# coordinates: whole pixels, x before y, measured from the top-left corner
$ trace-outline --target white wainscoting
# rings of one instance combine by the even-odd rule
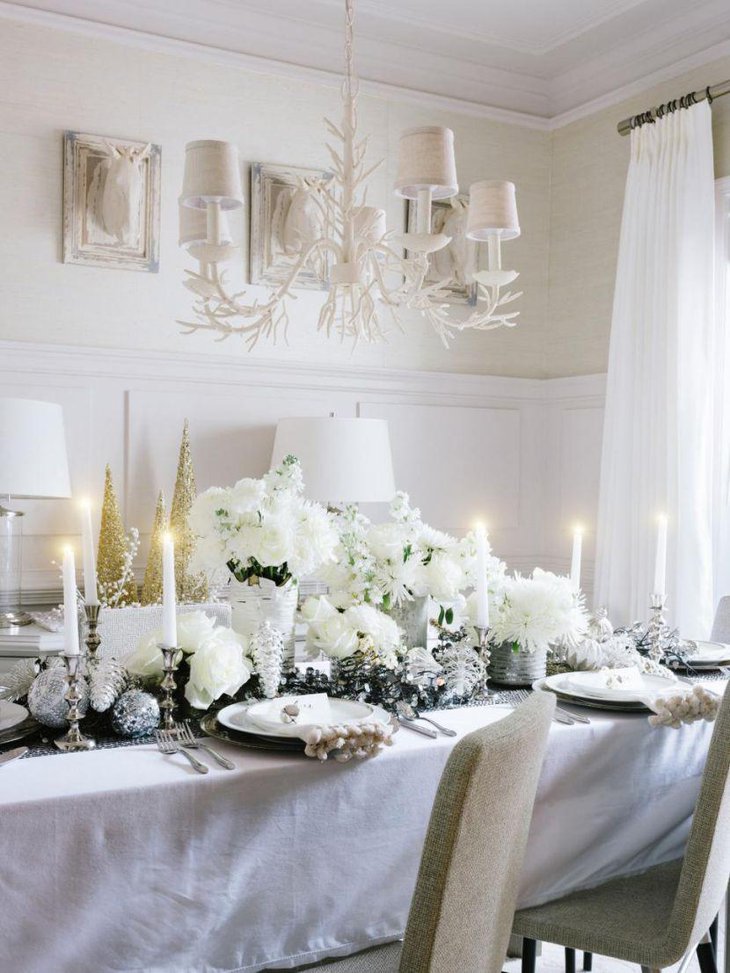
[[[579,519],[586,527],[585,586],[590,591],[600,449],[604,376],[545,380],[301,365],[263,364],[254,360],[225,360],[213,355],[176,355],[0,342],[0,394],[57,401],[64,406],[74,494],[89,497],[99,512],[105,463],[110,463],[127,525],[139,527],[142,537],[138,568],[141,574],[158,489],[171,496],[183,419],[190,419],[191,443],[199,488],[228,483],[244,475],[259,475],[267,470],[276,422],[282,416],[326,415],[383,417],[390,422],[397,484],[407,491],[432,525],[460,534],[481,517],[489,526],[493,548],[512,568],[528,571],[535,565],[565,572],[569,565],[571,524]],[[27,602],[49,600],[58,587],[58,573],[53,564],[63,542],[78,540],[77,512],[69,501],[25,501],[24,586]]]

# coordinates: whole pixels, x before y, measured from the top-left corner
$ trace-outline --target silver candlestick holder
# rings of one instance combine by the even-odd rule
[[[85,643],[87,650],[87,661],[93,662],[96,658],[97,651],[101,643],[101,639],[97,632],[100,610],[100,605],[94,605],[84,604],[84,610],[86,621],[86,632]]]
[[[666,595],[652,594],[650,608],[651,613],[647,631],[647,639],[649,646],[648,657],[656,662],[662,661],[664,657],[663,643],[669,630],[665,620]]]
[[[163,692],[163,698],[159,704],[162,715],[161,727],[165,730],[176,732],[176,727],[173,715],[175,707],[174,694],[176,687],[175,675],[179,660],[180,648],[159,644],[163,657],[163,665],[164,675],[161,685]]]
[[[68,704],[67,720],[69,728],[66,734],[55,741],[56,746],[63,751],[88,750],[93,749],[96,745],[95,740],[82,734],[79,728],[79,722],[81,718],[79,704],[82,698],[79,688],[85,658],[79,654],[73,655],[62,654],[61,657],[64,661],[66,668],[66,679],[67,687],[65,698]]]
[[[491,654],[489,648],[489,627],[474,625],[477,636],[477,644],[475,648],[485,668],[484,689],[487,695],[493,695],[492,691],[487,688],[488,672],[488,667],[491,660]]]

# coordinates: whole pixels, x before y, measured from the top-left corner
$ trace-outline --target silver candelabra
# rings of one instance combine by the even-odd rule
[[[79,688],[85,658],[79,654],[73,655],[62,654],[61,657],[64,661],[66,668],[66,679],[67,687],[65,698],[68,704],[67,720],[69,728],[66,734],[55,741],[56,746],[62,751],[89,750],[96,746],[95,740],[82,734],[79,728],[80,715],[79,704],[82,698]]]
[[[163,698],[160,703],[160,709],[162,713],[162,729],[175,733],[176,727],[173,715],[175,706],[174,695],[176,687],[175,675],[179,658],[179,648],[158,644],[163,656],[163,669],[165,674],[161,684],[163,691]]]
[[[664,657],[663,643],[668,632],[668,627],[665,620],[666,596],[662,594],[652,594],[650,609],[651,613],[647,633],[647,637],[649,645],[649,657],[656,662],[661,661]]]
[[[94,661],[101,641],[97,629],[100,611],[100,607],[98,604],[94,605],[85,604],[84,609],[86,621],[86,633],[85,644],[87,648],[87,657],[88,661]]]

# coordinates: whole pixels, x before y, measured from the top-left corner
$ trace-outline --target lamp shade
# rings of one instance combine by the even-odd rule
[[[186,150],[183,186],[180,202],[189,207],[205,209],[209,202],[218,202],[223,210],[236,209],[244,204],[238,149],[231,143],[215,140],[200,140],[187,143]]]
[[[387,420],[360,418],[319,418],[285,418],[279,420],[272,455],[272,466],[278,465],[287,455],[296,455],[302,466],[306,493],[309,498],[325,502],[344,503],[390,501],[396,493]]]
[[[486,180],[471,184],[466,234],[469,239],[484,240],[497,232],[503,240],[510,240],[520,236],[520,229],[516,203],[515,185],[511,182],[494,180]]]
[[[435,126],[408,129],[401,137],[399,147],[398,173],[394,188],[397,194],[405,198],[417,199],[419,190],[430,189],[433,199],[448,198],[457,194],[458,188],[454,150],[454,135],[451,129]]]
[[[56,403],[14,398],[0,398],[0,495],[22,498],[66,498],[71,496],[62,407]]]

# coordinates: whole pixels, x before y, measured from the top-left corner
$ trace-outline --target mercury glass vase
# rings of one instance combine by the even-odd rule
[[[402,631],[404,643],[408,649],[416,647],[426,647],[428,638],[429,610],[429,597],[425,596],[403,601],[399,604],[389,609],[387,613],[398,625]]]
[[[519,687],[530,686],[536,680],[546,676],[547,656],[547,649],[529,652],[520,647],[516,652],[512,643],[503,643],[497,646],[490,646],[490,660],[488,668],[489,680],[500,685]]]
[[[267,579],[252,585],[231,579],[229,590],[229,598],[232,610],[232,628],[238,633],[249,637],[254,635],[264,621],[269,621],[271,625],[282,633],[284,640],[283,670],[288,671],[294,668],[295,652],[295,621],[298,599],[298,586],[296,582],[291,582],[279,588]]]

